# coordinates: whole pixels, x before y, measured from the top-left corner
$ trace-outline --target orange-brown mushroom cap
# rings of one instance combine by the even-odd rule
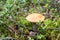
[[[44,21],[45,17],[41,14],[35,13],[33,13],[29,15],[25,18],[30,22],[35,22]]]

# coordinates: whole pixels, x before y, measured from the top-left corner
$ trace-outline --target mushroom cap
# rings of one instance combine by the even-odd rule
[[[34,22],[35,24],[35,22],[44,21],[45,17],[41,14],[35,13],[33,13],[29,15],[25,18],[30,22]]]

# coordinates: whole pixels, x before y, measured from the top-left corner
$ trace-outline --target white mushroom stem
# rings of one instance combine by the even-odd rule
[[[34,32],[37,32],[38,31],[38,27],[37,27],[36,23],[33,23],[32,22],[33,26],[32,28]]]

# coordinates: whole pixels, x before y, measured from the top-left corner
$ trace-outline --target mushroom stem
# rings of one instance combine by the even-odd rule
[[[32,22],[33,26],[32,28],[34,32],[37,32],[38,31],[38,27],[37,27],[36,23],[33,23]]]

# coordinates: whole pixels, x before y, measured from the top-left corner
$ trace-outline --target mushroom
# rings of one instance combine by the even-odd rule
[[[33,22],[33,31],[37,31],[36,22],[42,21],[40,22],[44,21],[45,18],[46,17],[41,14],[37,13],[33,13],[31,14],[26,17],[27,21],[31,22],[32,24]]]

